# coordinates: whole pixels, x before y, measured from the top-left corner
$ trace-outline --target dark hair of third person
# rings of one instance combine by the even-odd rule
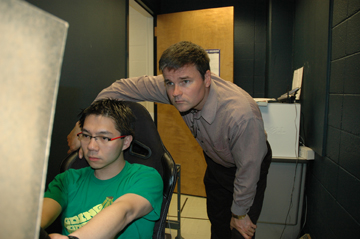
[[[204,79],[206,71],[211,69],[209,64],[210,60],[206,51],[201,47],[191,42],[187,41],[181,41],[171,46],[164,51],[159,61],[159,68],[161,72],[166,68],[169,70],[176,70],[186,65],[195,65],[197,69],[200,73],[203,79]]]

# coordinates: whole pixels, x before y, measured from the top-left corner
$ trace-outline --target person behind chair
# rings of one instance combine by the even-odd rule
[[[131,164],[125,161],[123,151],[129,147],[133,138],[132,124],[135,119],[130,108],[120,101],[106,99],[95,102],[81,113],[79,123],[81,131],[78,135],[85,158],[90,166],[82,169],[70,169],[59,175],[50,183],[44,197],[41,225],[44,229],[51,224],[61,213],[62,229],[62,234],[50,234],[51,239],[58,238],[101,239],[110,238],[152,238],[155,221],[159,218],[162,203],[163,183],[160,174],[153,168],[138,164]]]

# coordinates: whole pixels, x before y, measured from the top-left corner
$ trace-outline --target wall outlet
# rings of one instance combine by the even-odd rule
[[[314,151],[310,148],[305,146],[300,146],[299,155],[300,158],[303,158],[309,160],[313,160],[315,159],[315,155]]]

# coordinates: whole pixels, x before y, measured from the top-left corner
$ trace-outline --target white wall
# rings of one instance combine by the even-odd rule
[[[153,17],[140,6],[134,0],[130,0],[129,3],[129,77],[134,77],[144,75],[154,75],[154,63],[153,30]],[[154,104],[151,102],[141,102],[149,111],[154,120]]]

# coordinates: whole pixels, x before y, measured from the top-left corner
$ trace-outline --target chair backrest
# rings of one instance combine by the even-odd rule
[[[148,111],[141,104],[133,102],[125,102],[132,110],[136,118],[134,139],[129,149],[124,151],[124,157],[127,162],[134,163],[143,164],[154,168],[158,171],[162,178],[164,183],[163,200],[160,218],[155,224],[153,236],[153,239],[165,239],[165,233],[166,219],[171,199],[178,175],[175,163],[169,152],[168,152],[163,144],[155,125]],[[88,166],[88,165],[85,159],[79,159],[77,150],[67,156],[61,163],[60,170],[62,172],[70,168],[74,168],[76,169]]]

